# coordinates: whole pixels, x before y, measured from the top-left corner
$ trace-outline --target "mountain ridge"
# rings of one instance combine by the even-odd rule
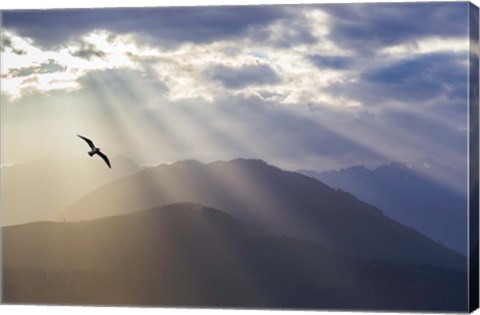
[[[371,170],[361,166],[348,167],[337,171],[329,171],[321,173],[310,171],[302,171],[307,175],[318,179],[335,188],[350,192],[359,199],[382,209],[385,214],[401,223],[411,227],[437,241],[464,254],[467,252],[466,246],[467,242],[466,229],[467,212],[466,195],[458,190],[451,189],[438,179],[431,175],[440,169],[439,173],[443,173],[442,178],[449,174],[453,177],[462,178],[452,168],[445,167],[431,159],[423,159],[413,163],[407,163],[393,162]]]
[[[362,257],[380,258],[409,262],[422,262],[437,265],[448,266],[455,269],[464,269],[466,264],[465,257],[388,218],[379,209],[361,201],[349,193],[333,189],[320,181],[298,173],[286,171],[257,160],[237,159],[232,161],[216,162],[207,164],[187,162],[161,165],[117,180],[103,186],[79,200],[63,213],[66,220],[71,221],[110,216],[132,212],[132,209],[145,209],[180,202],[193,202],[223,210],[235,217],[247,222],[256,229],[261,229],[270,234],[282,234],[314,241],[328,248]]]

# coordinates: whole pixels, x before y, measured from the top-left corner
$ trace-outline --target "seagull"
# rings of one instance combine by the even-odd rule
[[[100,156],[105,162],[110,169],[111,167],[111,165],[109,160],[107,156],[100,151],[100,148],[95,147],[94,143],[89,139],[80,135],[76,135],[79,137],[83,139],[88,144],[91,149],[91,151],[87,153],[92,157],[96,154]]]

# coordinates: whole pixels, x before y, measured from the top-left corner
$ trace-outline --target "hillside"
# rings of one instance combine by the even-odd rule
[[[365,260],[337,253],[312,243],[288,237],[276,237],[263,234],[252,234],[247,225],[222,211],[195,204],[182,203],[110,218],[68,223],[35,223],[3,228],[3,290],[5,303],[125,305],[281,308],[379,309],[446,311],[466,311],[466,273],[426,266]]]

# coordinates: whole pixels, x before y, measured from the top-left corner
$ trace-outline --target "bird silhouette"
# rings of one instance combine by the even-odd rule
[[[87,138],[80,135],[76,135],[85,141],[88,144],[91,149],[91,151],[87,153],[92,157],[96,154],[100,156],[105,162],[110,169],[111,167],[111,165],[109,160],[107,156],[100,151],[100,148],[97,148],[91,140]]]

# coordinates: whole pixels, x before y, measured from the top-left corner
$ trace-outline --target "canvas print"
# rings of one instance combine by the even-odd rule
[[[112,305],[124,306],[468,312],[478,305],[478,8],[467,2],[431,2],[427,3],[369,3],[22,10],[1,11],[1,160],[2,304]]]

